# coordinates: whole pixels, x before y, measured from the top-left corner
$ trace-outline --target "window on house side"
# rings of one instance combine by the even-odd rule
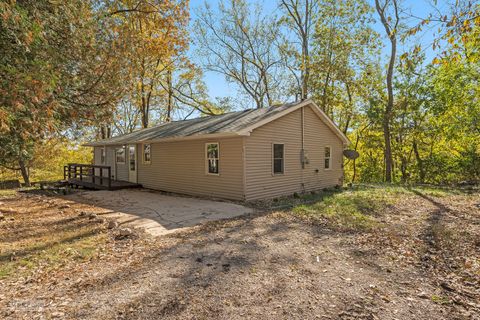
[[[143,147],[143,162],[146,164],[150,164],[151,162],[151,145],[149,144],[144,144]]]
[[[105,164],[106,158],[106,151],[105,147],[102,147],[101,149],[101,153],[100,160],[101,164]]]
[[[276,174],[280,174],[284,173],[284,144],[273,144],[273,173]]]
[[[325,155],[324,159],[325,163],[325,169],[330,169],[331,167],[331,148],[332,147],[329,146],[325,147]]]
[[[123,147],[121,148],[116,149],[116,163],[119,164],[124,164],[125,162],[125,150]]]
[[[219,174],[219,144],[217,143],[209,143],[207,144],[206,145],[206,149],[207,169],[207,173],[210,174]]]

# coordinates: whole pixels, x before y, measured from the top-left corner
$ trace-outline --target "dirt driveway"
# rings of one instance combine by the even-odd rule
[[[399,320],[480,320],[480,194],[426,189],[391,188],[379,186],[320,195],[322,199],[307,206],[304,199],[286,199],[289,203],[300,202],[291,210],[259,212],[225,220],[210,222],[158,237],[139,232],[130,237],[116,237],[121,228],[108,229],[108,222],[98,217],[93,218],[80,213],[96,209],[114,212],[156,207],[142,199],[153,196],[140,190],[137,201],[119,198],[118,208],[102,207],[101,203],[115,203],[102,198],[100,192],[88,193],[76,202],[62,196],[38,194],[18,194],[6,199],[0,198],[0,210],[4,215],[0,222],[0,319],[241,319],[277,320],[282,319]],[[199,199],[177,198],[181,205],[190,200],[199,205]],[[85,202],[89,201],[98,203],[99,207]]]
[[[95,206],[94,212],[108,218],[113,218],[126,227],[142,228],[153,236],[167,234],[182,228],[198,225],[205,222],[226,219],[251,214],[253,209],[233,203],[208,200],[183,196],[169,195],[159,192],[142,189],[132,189],[128,190],[108,191],[90,191],[75,193],[66,197],[70,200]]]

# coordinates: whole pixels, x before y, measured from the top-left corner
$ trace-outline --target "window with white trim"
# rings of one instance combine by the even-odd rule
[[[151,145],[149,144],[143,144],[143,163],[146,164],[150,164],[151,162]]]
[[[125,148],[123,147],[119,148],[118,147],[115,151],[116,157],[116,163],[119,164],[125,164]]]
[[[106,149],[107,148],[103,147],[101,148],[100,161],[100,162],[102,165],[105,164],[106,158]]]
[[[273,157],[273,173],[276,174],[283,174],[284,172],[284,144],[273,144],[272,150],[273,149],[272,155]]]
[[[330,146],[326,146],[325,149],[324,161],[324,165],[325,169],[331,169],[331,148]]]
[[[217,143],[207,143],[206,146],[206,153],[207,169],[207,173],[210,174],[219,174],[219,144]]]

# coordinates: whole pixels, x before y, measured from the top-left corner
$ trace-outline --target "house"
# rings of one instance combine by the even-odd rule
[[[349,141],[343,133],[312,100],[308,99],[300,102],[260,109],[254,109],[167,123],[120,136],[85,144],[94,147],[94,164],[111,166],[111,178],[140,184],[146,188],[192,195],[208,196],[236,200],[252,200],[270,198],[321,189],[343,184],[343,151]]]

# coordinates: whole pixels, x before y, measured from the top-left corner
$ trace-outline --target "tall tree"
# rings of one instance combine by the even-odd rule
[[[40,0],[38,1],[10,1],[0,3],[0,77],[0,165],[7,166],[21,171],[25,184],[29,185],[29,163],[39,142],[44,138],[70,128],[81,127],[95,123],[109,117],[121,91],[120,72],[123,61],[113,55],[117,40],[104,31],[103,16],[95,12],[93,2],[89,1],[71,0],[59,2]]]
[[[276,46],[276,41],[280,35],[280,31],[275,22],[271,17],[264,16],[261,7],[248,4],[245,0],[231,0],[227,3],[221,1],[217,11],[212,9],[207,3],[198,13],[195,23],[195,41],[198,48],[199,56],[203,57],[203,62],[205,69],[225,76],[228,81],[234,83],[240,88],[241,92],[253,100],[256,107],[260,108],[271,105],[281,97],[282,72],[280,72],[281,62]]]
[[[332,117],[345,133],[350,129],[355,115],[359,110],[359,104],[366,101],[370,93],[366,88],[365,80],[363,76],[370,72],[371,66],[378,63],[377,58],[381,46],[378,34],[371,27],[372,19],[372,9],[366,1],[350,0],[323,0],[318,3],[318,18],[313,35],[310,62],[311,70],[315,77],[311,77],[309,85],[312,97],[327,114]]]
[[[153,1],[141,0],[113,0],[107,4],[107,9],[112,20],[115,25],[113,32],[118,32],[124,40],[122,52],[128,60],[128,72],[131,86],[127,93],[125,98],[131,101],[140,110],[141,120],[141,125],[144,129],[149,126],[151,113],[154,107],[161,109],[161,105],[166,101],[166,95],[161,84],[168,82],[169,75],[177,62],[188,48],[188,36],[186,28],[189,20],[188,1],[184,0],[157,0]]]
[[[290,43],[299,43],[300,47],[299,64],[298,68],[300,71],[300,81],[299,79],[302,99],[307,99],[309,92],[310,70],[310,43],[313,30],[316,20],[318,5],[318,0],[281,0],[280,5],[286,11],[285,20],[289,28],[294,31],[297,38]],[[288,49],[287,54],[291,53],[292,51]]]
[[[398,28],[400,21],[399,10],[397,0],[375,0],[375,5],[376,9],[391,45],[390,57],[387,70],[386,83],[388,98],[383,119],[383,125],[385,148],[384,152],[385,160],[385,182],[392,182],[392,170],[393,162],[391,146],[391,140],[390,123],[394,106],[393,77],[397,48],[397,40]],[[388,13],[392,11],[392,15]]]

